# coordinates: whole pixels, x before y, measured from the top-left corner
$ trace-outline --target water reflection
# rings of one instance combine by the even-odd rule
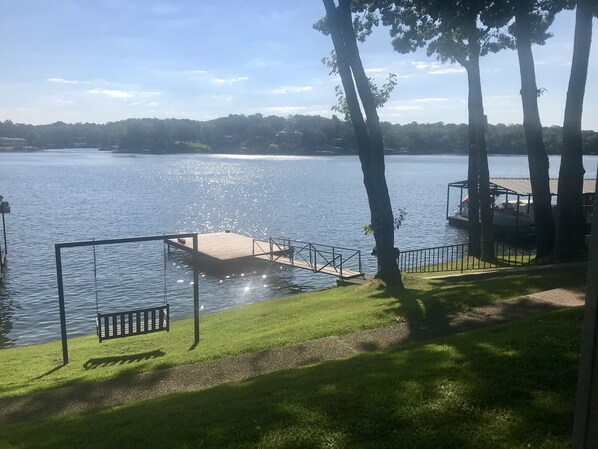
[[[376,259],[369,256],[373,243],[373,237],[363,235],[362,228],[370,219],[359,161],[356,157],[237,157],[211,155],[127,156],[89,150],[58,151],[31,153],[0,153],[4,194],[15,204],[8,233],[10,260],[5,289],[0,294],[0,345],[26,344],[60,338],[54,253],[54,243],[79,240],[126,237],[181,232],[207,232],[229,230],[259,238],[286,236],[293,239],[361,249],[364,269],[372,273],[376,268]],[[387,158],[386,174],[393,205],[407,210],[407,217],[396,236],[396,246],[402,250],[451,244],[461,241],[467,234],[446,225],[446,187],[448,182],[467,178],[467,158],[462,156],[394,156]],[[121,309],[158,305],[164,300],[164,288],[175,319],[193,315],[193,275],[189,263],[180,256],[171,254],[165,271],[161,245],[140,248],[132,245],[118,248],[101,248],[98,252],[97,279],[100,308]],[[334,284],[334,277],[265,263],[259,268],[240,267],[225,273],[204,272],[200,278],[200,300],[207,312]],[[95,332],[95,298],[93,253],[82,249],[64,250],[63,262],[69,336]],[[528,177],[525,157],[490,157],[490,169],[493,176]],[[583,159],[588,173],[596,173],[596,156]],[[551,176],[558,176],[559,158],[551,157]]]

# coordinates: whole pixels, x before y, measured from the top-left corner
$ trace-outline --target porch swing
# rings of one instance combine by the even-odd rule
[[[96,312],[96,330],[100,343],[105,340],[113,339],[164,331],[169,331],[169,305],[167,301],[166,267],[167,261],[166,245],[164,245],[163,263],[164,267],[163,271],[164,285],[163,301],[162,305],[151,307],[119,312],[101,313],[99,305],[99,300],[97,278],[97,262],[96,257],[95,244],[93,244],[94,282],[95,290]]]

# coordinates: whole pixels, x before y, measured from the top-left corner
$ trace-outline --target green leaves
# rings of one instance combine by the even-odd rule
[[[388,101],[393,90],[397,83],[397,75],[393,73],[389,73],[385,83],[380,87],[377,86],[372,78],[368,78],[370,88],[374,97],[376,107],[378,108],[383,106]],[[335,95],[337,99],[337,103],[331,107],[332,110],[339,113],[344,117],[345,121],[350,122],[349,112],[346,98],[343,89],[339,84],[335,88]],[[322,58],[321,62],[330,69],[330,75],[338,75],[338,70],[337,57],[335,52],[331,51],[329,57]]]
[[[407,213],[404,209],[398,208],[394,216],[393,220],[395,229],[398,230],[402,224],[406,217]],[[364,235],[371,235],[375,232],[371,223],[370,224],[364,225],[362,229],[363,229]]]

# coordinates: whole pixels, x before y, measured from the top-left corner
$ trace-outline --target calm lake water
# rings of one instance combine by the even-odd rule
[[[189,232],[215,232],[227,229],[260,238],[284,236],[295,239],[361,249],[366,271],[375,271],[375,260],[370,254],[374,238],[362,234],[362,227],[370,220],[358,157],[294,157],[207,155],[137,156],[119,155],[87,149],[0,154],[0,192],[11,205],[12,213],[6,216],[9,260],[5,283],[0,292],[0,348],[60,338],[54,251],[54,244],[59,242]],[[95,332],[96,294],[102,312],[162,304],[165,289],[174,319],[192,315],[192,271],[180,254],[171,254],[165,268],[162,242],[145,243],[96,247],[97,270],[95,279],[92,248],[64,249],[63,263],[69,337]],[[395,241],[402,250],[462,242],[466,236],[461,231],[448,226],[445,219],[446,184],[467,178],[467,159],[463,156],[392,156],[387,158],[387,178],[394,207],[404,209],[408,213]],[[330,285],[336,281],[332,276],[272,265],[255,273],[201,274],[200,297],[205,313]],[[527,158],[519,156],[489,158],[491,176],[528,177]],[[584,158],[587,175],[594,178],[598,157]],[[559,157],[552,157],[551,176],[558,176]]]

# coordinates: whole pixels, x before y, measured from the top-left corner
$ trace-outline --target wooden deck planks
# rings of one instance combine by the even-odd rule
[[[198,234],[198,249],[200,256],[206,256],[221,261],[229,261],[254,256],[253,247],[254,238],[229,232],[216,232],[218,233]],[[169,240],[168,243],[178,247],[182,247],[191,252],[193,249],[193,243],[192,239],[184,239],[184,242]],[[269,248],[268,242],[258,241],[255,247],[255,254],[264,254]]]
[[[274,260],[270,260],[270,245],[268,241],[255,240],[251,237],[229,232],[219,232],[206,234],[198,234],[198,257],[221,263],[232,262],[251,258],[314,271],[310,264],[302,260],[296,259],[291,263],[290,259],[284,255],[284,249],[274,245],[273,250]],[[193,251],[193,239],[184,239],[183,241],[167,240],[168,244],[189,252]],[[327,266],[323,268],[316,267],[318,272],[334,276],[341,277],[339,270],[331,266]],[[360,272],[348,269],[343,269],[342,278],[349,278],[361,276]]]

